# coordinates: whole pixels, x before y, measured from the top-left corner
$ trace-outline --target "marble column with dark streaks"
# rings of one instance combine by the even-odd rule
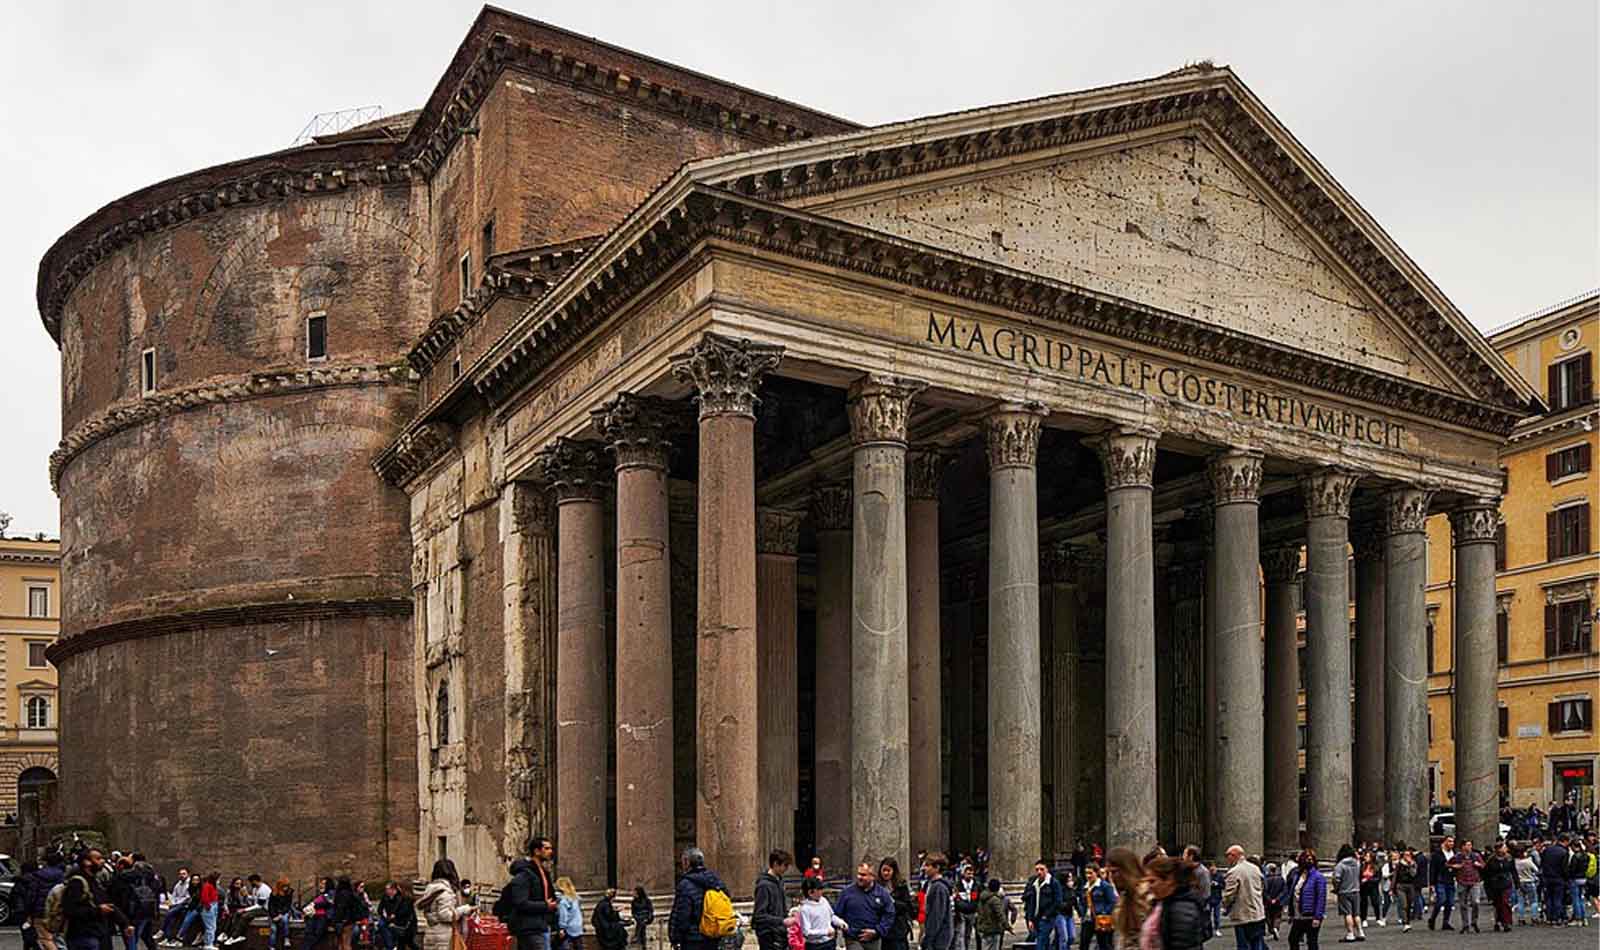
[[[1386,774],[1391,785],[1385,805],[1385,826],[1391,840],[1415,846],[1429,837],[1429,770],[1428,704],[1426,525],[1433,491],[1421,486],[1403,486],[1384,493],[1385,531],[1385,620]]]
[[[851,424],[853,513],[851,675],[850,685],[852,832],[852,855],[896,856],[902,867],[910,867],[911,845],[910,834],[907,551],[906,544],[906,430],[911,402],[926,384],[900,377],[872,373],[851,385],[846,406]]]
[[[1450,517],[1455,554],[1456,580],[1454,607],[1456,690],[1454,718],[1455,753],[1456,825],[1458,840],[1470,840],[1486,848],[1499,836],[1498,761],[1495,548],[1499,514],[1499,498],[1472,498],[1452,511]]]
[[[907,522],[908,662],[910,829],[913,850],[932,850],[943,845],[941,759],[942,728],[941,653],[940,541],[939,497],[943,474],[950,461],[949,453],[937,447],[920,447],[907,454]]]
[[[755,529],[754,425],[760,380],[782,360],[782,347],[706,333],[689,351],[671,357],[672,374],[693,386],[699,407],[697,642],[697,836],[708,861],[741,896],[764,867],[765,850],[760,839],[759,779],[757,756],[759,719]]]
[[[1233,448],[1215,455],[1207,463],[1213,496],[1214,539],[1218,572],[1216,585],[1217,657],[1215,765],[1218,771],[1215,836],[1226,847],[1238,844],[1249,854],[1261,851],[1264,814],[1263,775],[1263,731],[1264,717],[1258,512],[1262,454]]]
[[[1142,854],[1156,836],[1155,670],[1152,492],[1158,433],[1147,429],[1116,429],[1091,441],[1101,456],[1106,492],[1106,635],[1105,639],[1106,699],[1106,847],[1126,847]]]
[[[814,742],[816,848],[827,868],[847,868],[853,863],[851,844],[850,750],[851,746],[849,703],[851,674],[852,534],[852,502],[849,484],[825,483],[815,489],[811,503],[817,553],[815,713]]]
[[[1298,742],[1299,690],[1297,608],[1297,592],[1301,556],[1299,543],[1272,547],[1262,552],[1261,566],[1265,587],[1264,763],[1263,768],[1264,816],[1264,853],[1273,856],[1292,854],[1299,846],[1299,765]]]

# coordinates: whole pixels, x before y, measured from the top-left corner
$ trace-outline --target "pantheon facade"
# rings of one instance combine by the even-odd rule
[[[1080,841],[1331,852],[1353,837],[1427,841],[1426,517],[1450,512],[1455,552],[1458,827],[1487,843],[1497,822],[1494,556],[1504,437],[1539,399],[1405,253],[1229,69],[1204,64],[1136,82],[868,128],[490,8],[484,10],[421,111],[162,184],[103,209],[56,245],[41,270],[41,310],[62,345],[67,436],[52,468],[63,498],[62,783],[109,782],[65,797],[79,815],[100,811],[147,850],[270,855],[284,865],[407,873],[447,854],[472,878],[496,880],[530,831],[555,837],[560,868],[580,885],[671,887],[675,849],[694,841],[735,889],[748,888],[774,846],[845,868],[857,858],[986,846],[1007,879]],[[155,757],[179,804],[120,797],[107,750],[169,731],[224,738],[207,771]],[[205,796],[232,767],[309,815],[302,828],[225,824]],[[293,700],[296,742],[229,716],[270,695]],[[1304,679],[1306,819],[1300,826],[1297,685]],[[206,682],[178,681],[165,664],[185,655],[206,661]],[[139,712],[164,687],[193,701]]]

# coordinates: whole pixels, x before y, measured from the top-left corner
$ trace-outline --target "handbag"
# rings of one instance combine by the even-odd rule
[[[1110,914],[1096,914],[1094,917],[1094,928],[1096,932],[1103,933],[1108,933],[1112,931],[1114,926],[1113,916]]]
[[[459,924],[451,927],[451,950],[468,950],[468,943],[462,932],[462,928]]]

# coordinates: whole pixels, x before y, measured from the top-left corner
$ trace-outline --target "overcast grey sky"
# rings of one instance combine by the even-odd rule
[[[866,2],[621,2],[539,3],[502,0],[508,9],[870,125],[1144,77],[1205,58],[1230,65],[1478,326],[1488,328],[1600,284],[1600,44],[1595,0],[1540,0],[1531,3],[1358,0],[1319,4],[1260,2]],[[15,514],[12,532],[57,531],[57,505],[47,480],[47,458],[59,440],[57,351],[40,324],[34,294],[37,262],[56,236],[111,199],[172,175],[286,146],[314,113],[377,103],[392,113],[421,105],[480,7],[466,0],[145,3],[39,3],[11,5],[0,72],[0,176],[8,190],[0,252],[0,406],[0,509]]]

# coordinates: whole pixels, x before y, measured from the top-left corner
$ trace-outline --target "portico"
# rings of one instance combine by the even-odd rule
[[[1142,850],[1181,835],[1282,851],[1304,841],[1327,855],[1361,829],[1425,842],[1426,802],[1395,791],[1427,788],[1420,526],[1428,511],[1458,511],[1461,622],[1474,638],[1493,625],[1493,558],[1482,556],[1484,518],[1502,488],[1495,448],[1532,396],[1480,337],[1229,72],[1207,68],[1104,91],[915,122],[687,165],[509,327],[468,373],[480,423],[452,423],[461,453],[471,431],[496,482],[558,491],[557,551],[520,545],[506,577],[552,572],[557,582],[555,839],[592,885],[671,884],[661,849],[694,840],[729,884],[748,889],[772,846],[819,854],[836,871],[865,855],[910,861],[919,849],[988,847],[998,874],[1012,880],[1083,839]],[[1295,583],[1304,562],[1308,810],[1303,833],[1297,813]],[[1491,794],[1461,797],[1459,822],[1494,822]],[[1461,737],[1494,762],[1494,735],[1487,728]],[[683,762],[693,762],[692,802],[675,795]],[[1493,691],[1494,663],[1460,667]],[[1351,535],[1365,539],[1351,589]]]

